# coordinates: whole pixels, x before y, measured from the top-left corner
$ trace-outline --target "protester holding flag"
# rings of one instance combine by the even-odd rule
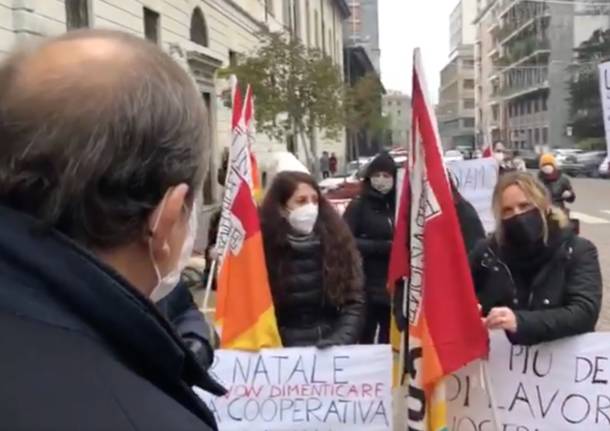
[[[394,231],[394,223],[396,203],[396,166],[392,157],[387,153],[381,153],[371,162],[366,171],[359,196],[351,201],[345,212],[344,217],[354,236],[359,250],[362,256],[365,279],[365,288],[367,300],[367,314],[365,327],[361,340],[363,344],[373,344],[379,329],[378,343],[387,344],[389,340],[391,307],[389,293],[387,289],[387,281],[388,267]]]
[[[493,205],[498,227],[494,236],[480,243],[470,256],[472,274],[487,328],[505,330],[512,343],[530,345],[593,331],[599,315],[602,296],[602,282],[597,249],[590,241],[574,235],[563,212],[553,207],[544,186],[528,173],[512,172],[501,176],[494,192]]]
[[[364,321],[365,305],[360,257],[353,238],[348,228],[332,206],[322,195],[316,182],[310,175],[299,172],[285,171],[277,175],[267,193],[261,209],[261,220],[267,266],[280,334],[285,347],[314,345],[321,348],[337,345],[355,344],[359,341]]]

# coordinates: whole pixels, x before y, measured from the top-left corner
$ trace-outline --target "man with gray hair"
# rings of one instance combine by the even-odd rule
[[[82,30],[43,41],[40,45],[13,53],[0,66],[0,400],[1,429],[78,431],[85,430],[216,430],[213,414],[190,389],[195,385],[219,394],[222,390],[202,368],[152,302],[170,294],[192,250],[196,219],[196,197],[201,189],[209,144],[203,103],[188,75],[156,46],[134,36],[112,31]]]

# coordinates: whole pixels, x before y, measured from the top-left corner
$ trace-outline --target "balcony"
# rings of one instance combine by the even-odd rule
[[[527,69],[519,71],[506,78],[506,84],[501,88],[500,95],[505,101],[534,92],[549,88],[548,75],[548,67],[544,66],[539,67],[533,66]]]
[[[536,57],[536,56],[550,53],[550,43],[548,39],[541,39],[530,38],[514,44],[510,50],[506,52],[506,54],[500,57],[494,62],[494,66],[504,68],[503,72],[522,64]]]
[[[505,45],[518,36],[529,29],[535,24],[540,24],[544,20],[550,18],[550,12],[548,9],[544,9],[531,16],[527,16],[523,19],[512,21],[506,24],[498,31],[497,36],[500,45]]]

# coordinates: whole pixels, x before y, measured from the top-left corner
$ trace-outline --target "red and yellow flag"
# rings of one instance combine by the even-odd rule
[[[443,159],[436,120],[432,106],[427,97],[419,50],[415,50],[414,61],[412,100],[413,108],[413,140],[409,153],[408,174],[405,179],[398,218],[389,281],[396,281],[397,277],[406,277],[405,289],[396,289],[402,298],[400,302],[408,331],[403,333],[401,350],[405,353],[401,381],[407,387],[407,429],[428,430],[446,430],[446,412],[442,379],[472,361],[486,356],[489,348],[488,335],[481,322],[467,258]]]
[[[216,245],[220,253],[217,296],[216,321],[220,334],[222,348],[256,351],[262,348],[280,347],[281,345],[266,268],[262,237],[256,204],[253,195],[252,184],[251,153],[248,143],[246,120],[239,87],[233,93],[234,125],[229,156],[228,170]],[[236,109],[240,112],[239,116],[235,113]]]

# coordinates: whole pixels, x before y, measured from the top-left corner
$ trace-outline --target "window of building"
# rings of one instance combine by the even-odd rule
[[[282,5],[282,16],[283,24],[285,28],[292,32],[293,26],[292,27],[291,10],[291,0],[283,0]]]
[[[200,8],[196,7],[194,10],[191,17],[190,36],[190,40],[195,43],[202,46],[207,47],[209,46],[207,27],[204,15]]]
[[[294,34],[298,36],[300,38],[302,38],[301,31],[301,6],[302,2],[297,0],[293,0],[293,30]]]
[[[306,28],[306,42],[308,47],[311,46],[311,25],[310,6],[310,2],[311,1],[307,0],[305,2],[305,18],[306,24],[305,22]]]
[[[325,29],[326,31],[326,25],[324,20],[322,20],[321,25],[321,33],[322,41],[321,39],[322,47],[322,51],[325,55],[327,53],[326,48],[326,34]]]
[[[474,89],[475,85],[475,83],[473,79],[465,79],[463,82],[463,88],[466,89]]]
[[[273,0],[264,0],[265,7],[265,11],[266,15],[268,15],[275,16]]]
[[[548,110],[547,103],[547,97],[545,96],[543,96],[541,100],[542,104],[542,111],[546,111]]]
[[[68,30],[89,27],[90,21],[89,0],[65,0],[66,22],[66,26]]]
[[[465,68],[474,68],[474,64],[475,64],[474,60],[464,60],[463,64]]]
[[[145,7],[144,9],[144,32],[146,39],[155,43],[159,43],[159,25],[160,17],[159,13]]]
[[[542,144],[545,145],[548,143],[548,128],[546,127],[542,129]]]
[[[228,54],[229,60],[229,66],[234,67],[238,65],[239,61],[239,57],[237,52],[232,50],[229,50]]]
[[[464,109],[474,109],[475,105],[475,103],[474,99],[466,99],[463,101],[463,105]]]
[[[527,102],[524,102],[526,106],[527,114],[531,114],[532,110],[532,105],[529,101],[525,101]]]
[[[540,100],[541,99],[537,98],[533,100],[534,106],[534,112],[539,112],[540,110]]]
[[[316,48],[320,48],[320,37],[319,33],[320,27],[320,20],[318,11],[316,10],[314,13],[314,36],[315,46]]]
[[[214,203],[214,177],[213,172],[214,172],[212,159],[210,157],[210,165],[208,168],[208,173],[204,179],[203,190],[203,205],[210,205]],[[212,117],[212,99],[210,93],[202,93],[203,101],[206,108],[207,117],[207,124],[213,124]]]
[[[528,129],[527,134],[527,142],[530,146],[533,142],[533,131],[532,129]]]
[[[475,122],[473,118],[465,118],[467,119],[462,119],[462,127],[469,128],[474,127],[475,123]]]
[[[540,129],[538,128],[537,127],[534,131],[534,144],[539,144],[540,140]]]

